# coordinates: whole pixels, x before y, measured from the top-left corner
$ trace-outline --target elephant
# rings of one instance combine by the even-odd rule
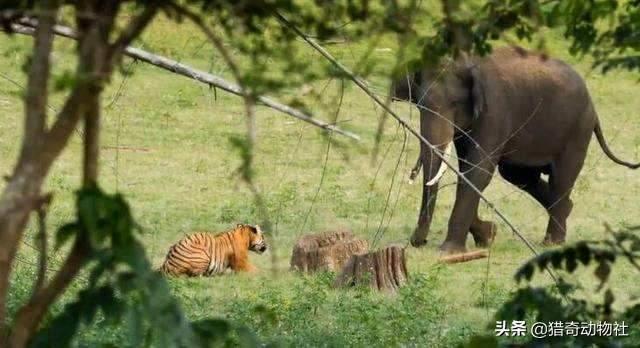
[[[566,237],[566,221],[573,207],[571,192],[584,163],[592,133],[594,133],[604,153],[615,163],[634,169],[640,168],[640,163],[631,163],[621,160],[612,153],[605,140],[596,111],[584,81],[572,67],[562,61],[515,46],[497,48],[485,57],[462,55],[446,64],[409,73],[392,82],[390,93],[393,101],[409,101],[420,110],[420,134],[442,154],[453,143],[457,153],[459,171],[481,192],[488,186],[497,167],[501,176],[530,195],[547,210],[549,218],[543,245],[562,244]],[[477,246],[486,247],[492,242],[496,231],[494,222],[481,220],[477,211],[481,194],[459,178],[446,237],[440,248],[444,253],[466,252],[467,233],[470,232]],[[438,191],[438,181],[446,166],[428,145],[421,143],[420,154],[411,176],[416,176],[422,165],[423,175],[422,200],[417,225],[411,238],[411,244],[416,247],[426,244]],[[542,174],[548,174],[548,180],[543,179]]]

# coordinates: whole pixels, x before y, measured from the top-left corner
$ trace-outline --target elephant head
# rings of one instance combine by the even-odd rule
[[[438,148],[443,153],[450,149],[454,139],[455,134],[470,127],[475,118],[479,117],[486,108],[483,85],[480,72],[466,59],[460,59],[447,67],[439,69],[427,69],[404,76],[393,82],[391,88],[392,99],[396,100],[409,101],[420,110],[420,131],[423,137]],[[425,144],[421,144],[420,153],[420,158],[423,168],[423,196],[417,226],[411,239],[412,245],[419,246],[426,243],[436,201],[438,189],[438,181],[447,167],[436,154]]]

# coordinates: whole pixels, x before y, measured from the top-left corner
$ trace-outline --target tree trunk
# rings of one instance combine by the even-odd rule
[[[383,249],[360,255],[354,255],[343,268],[341,273],[337,277],[334,283],[334,287],[352,287],[358,285],[367,285],[380,291],[395,292],[408,281],[408,276],[405,255],[405,248],[397,246],[390,246]]]
[[[291,261],[291,269],[309,273],[320,271],[332,271],[336,272],[342,269],[343,265],[350,259],[352,255],[366,253],[368,250],[368,244],[366,240],[356,239],[350,231],[335,231],[308,235],[301,237],[296,243],[293,250]]]

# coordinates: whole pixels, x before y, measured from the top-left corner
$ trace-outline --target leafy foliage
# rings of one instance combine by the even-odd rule
[[[409,67],[414,69],[425,64],[437,64],[442,57],[449,56],[459,50],[472,51],[481,55],[490,53],[496,40],[501,38],[513,43],[512,35],[521,40],[531,41],[536,40],[539,49],[545,50],[545,39],[540,29],[545,27],[562,29],[565,37],[570,43],[570,52],[574,55],[591,55],[595,58],[594,67],[600,67],[605,72],[615,68],[634,70],[640,70],[640,1],[596,0],[592,1],[572,0],[558,0],[542,1],[520,0],[511,1],[497,0],[488,1],[482,5],[478,3],[453,0],[441,2],[457,10],[447,16],[431,19],[434,30],[431,34],[416,35],[412,37],[422,49],[412,53],[413,57],[407,60]],[[464,42],[456,42],[461,36]]]
[[[600,321],[623,322],[630,328],[630,337],[602,336],[579,335],[575,336],[553,336],[537,339],[529,335],[521,338],[517,343],[527,347],[539,346],[543,344],[567,347],[604,346],[608,347],[637,346],[637,339],[640,334],[637,329],[640,322],[640,302],[620,303],[614,309],[615,295],[608,282],[613,264],[620,258],[627,260],[640,273],[640,236],[633,231],[640,231],[640,227],[614,232],[607,226],[610,238],[600,241],[583,241],[560,249],[547,251],[525,263],[517,272],[515,276],[517,282],[530,281],[537,270],[541,271],[551,269],[573,273],[580,267],[594,266],[594,275],[600,281],[595,293],[601,296],[602,301],[593,301],[580,295],[579,290],[584,290],[580,284],[570,282],[561,277],[556,285],[544,287],[524,286],[517,290],[511,297],[497,312],[495,316],[498,321],[526,320],[530,324],[537,322],[596,322]],[[495,347],[503,343],[508,346],[508,342],[497,342],[495,335],[472,338],[468,345],[474,347],[481,343],[483,347]]]
[[[110,323],[114,323],[126,319],[131,326],[128,334],[131,346],[140,346],[156,342],[168,347],[195,346],[207,347],[213,344],[225,342],[234,337],[243,346],[258,346],[258,341],[249,330],[222,320],[211,319],[189,322],[184,316],[176,300],[172,297],[165,279],[151,267],[144,250],[134,233],[138,228],[132,216],[129,206],[120,194],[108,195],[97,187],[90,187],[77,192],[77,220],[60,228],[56,236],[58,248],[74,237],[77,242],[87,240],[90,271],[87,286],[80,291],[75,300],[67,304],[62,312],[50,320],[34,339],[34,346],[69,346],[82,324],[89,325],[100,310]]]

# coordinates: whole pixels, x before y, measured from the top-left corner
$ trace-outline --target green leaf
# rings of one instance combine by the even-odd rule
[[[608,280],[610,274],[611,268],[608,262],[606,261],[600,261],[598,265],[594,272],[595,276],[601,281],[600,287],[602,287],[604,283]]]
[[[583,242],[579,242],[576,246],[576,255],[577,257],[583,265],[588,265],[591,259],[591,251],[587,243]]]
[[[561,252],[563,251],[555,251],[551,253],[551,263],[554,268],[557,269],[561,267],[564,256],[565,255]]]
[[[228,336],[232,330],[230,323],[224,320],[220,319],[204,319],[206,320],[195,321],[191,324],[195,334],[199,337],[204,346],[204,342],[210,343],[224,341],[227,336]]]
[[[544,271],[547,267],[549,263],[550,259],[550,255],[548,252],[542,254],[537,257],[537,263],[540,270],[540,271]]]
[[[248,348],[259,347],[260,343],[257,337],[254,332],[245,326],[241,326],[236,328],[236,332],[239,338],[240,347],[244,347]]]
[[[577,261],[576,250],[573,248],[568,248],[564,250],[565,261],[565,265],[566,269],[569,273],[573,273],[577,267]]]
[[[571,257],[573,258],[567,258],[566,261],[566,269],[569,273],[573,273],[577,267],[578,264],[575,257]]]
[[[530,281],[532,276],[534,272],[534,267],[532,263],[528,262],[520,268],[517,273],[515,277],[517,281],[521,281],[523,277],[525,280]]]
[[[77,81],[75,74],[69,70],[65,70],[63,73],[54,77],[54,83],[53,88],[55,92],[59,92],[72,89],[75,85]]]
[[[79,227],[77,223],[73,222],[74,223],[69,223],[62,226],[58,229],[55,238],[55,244],[54,249],[58,249],[66,243],[70,238],[78,233]]]

